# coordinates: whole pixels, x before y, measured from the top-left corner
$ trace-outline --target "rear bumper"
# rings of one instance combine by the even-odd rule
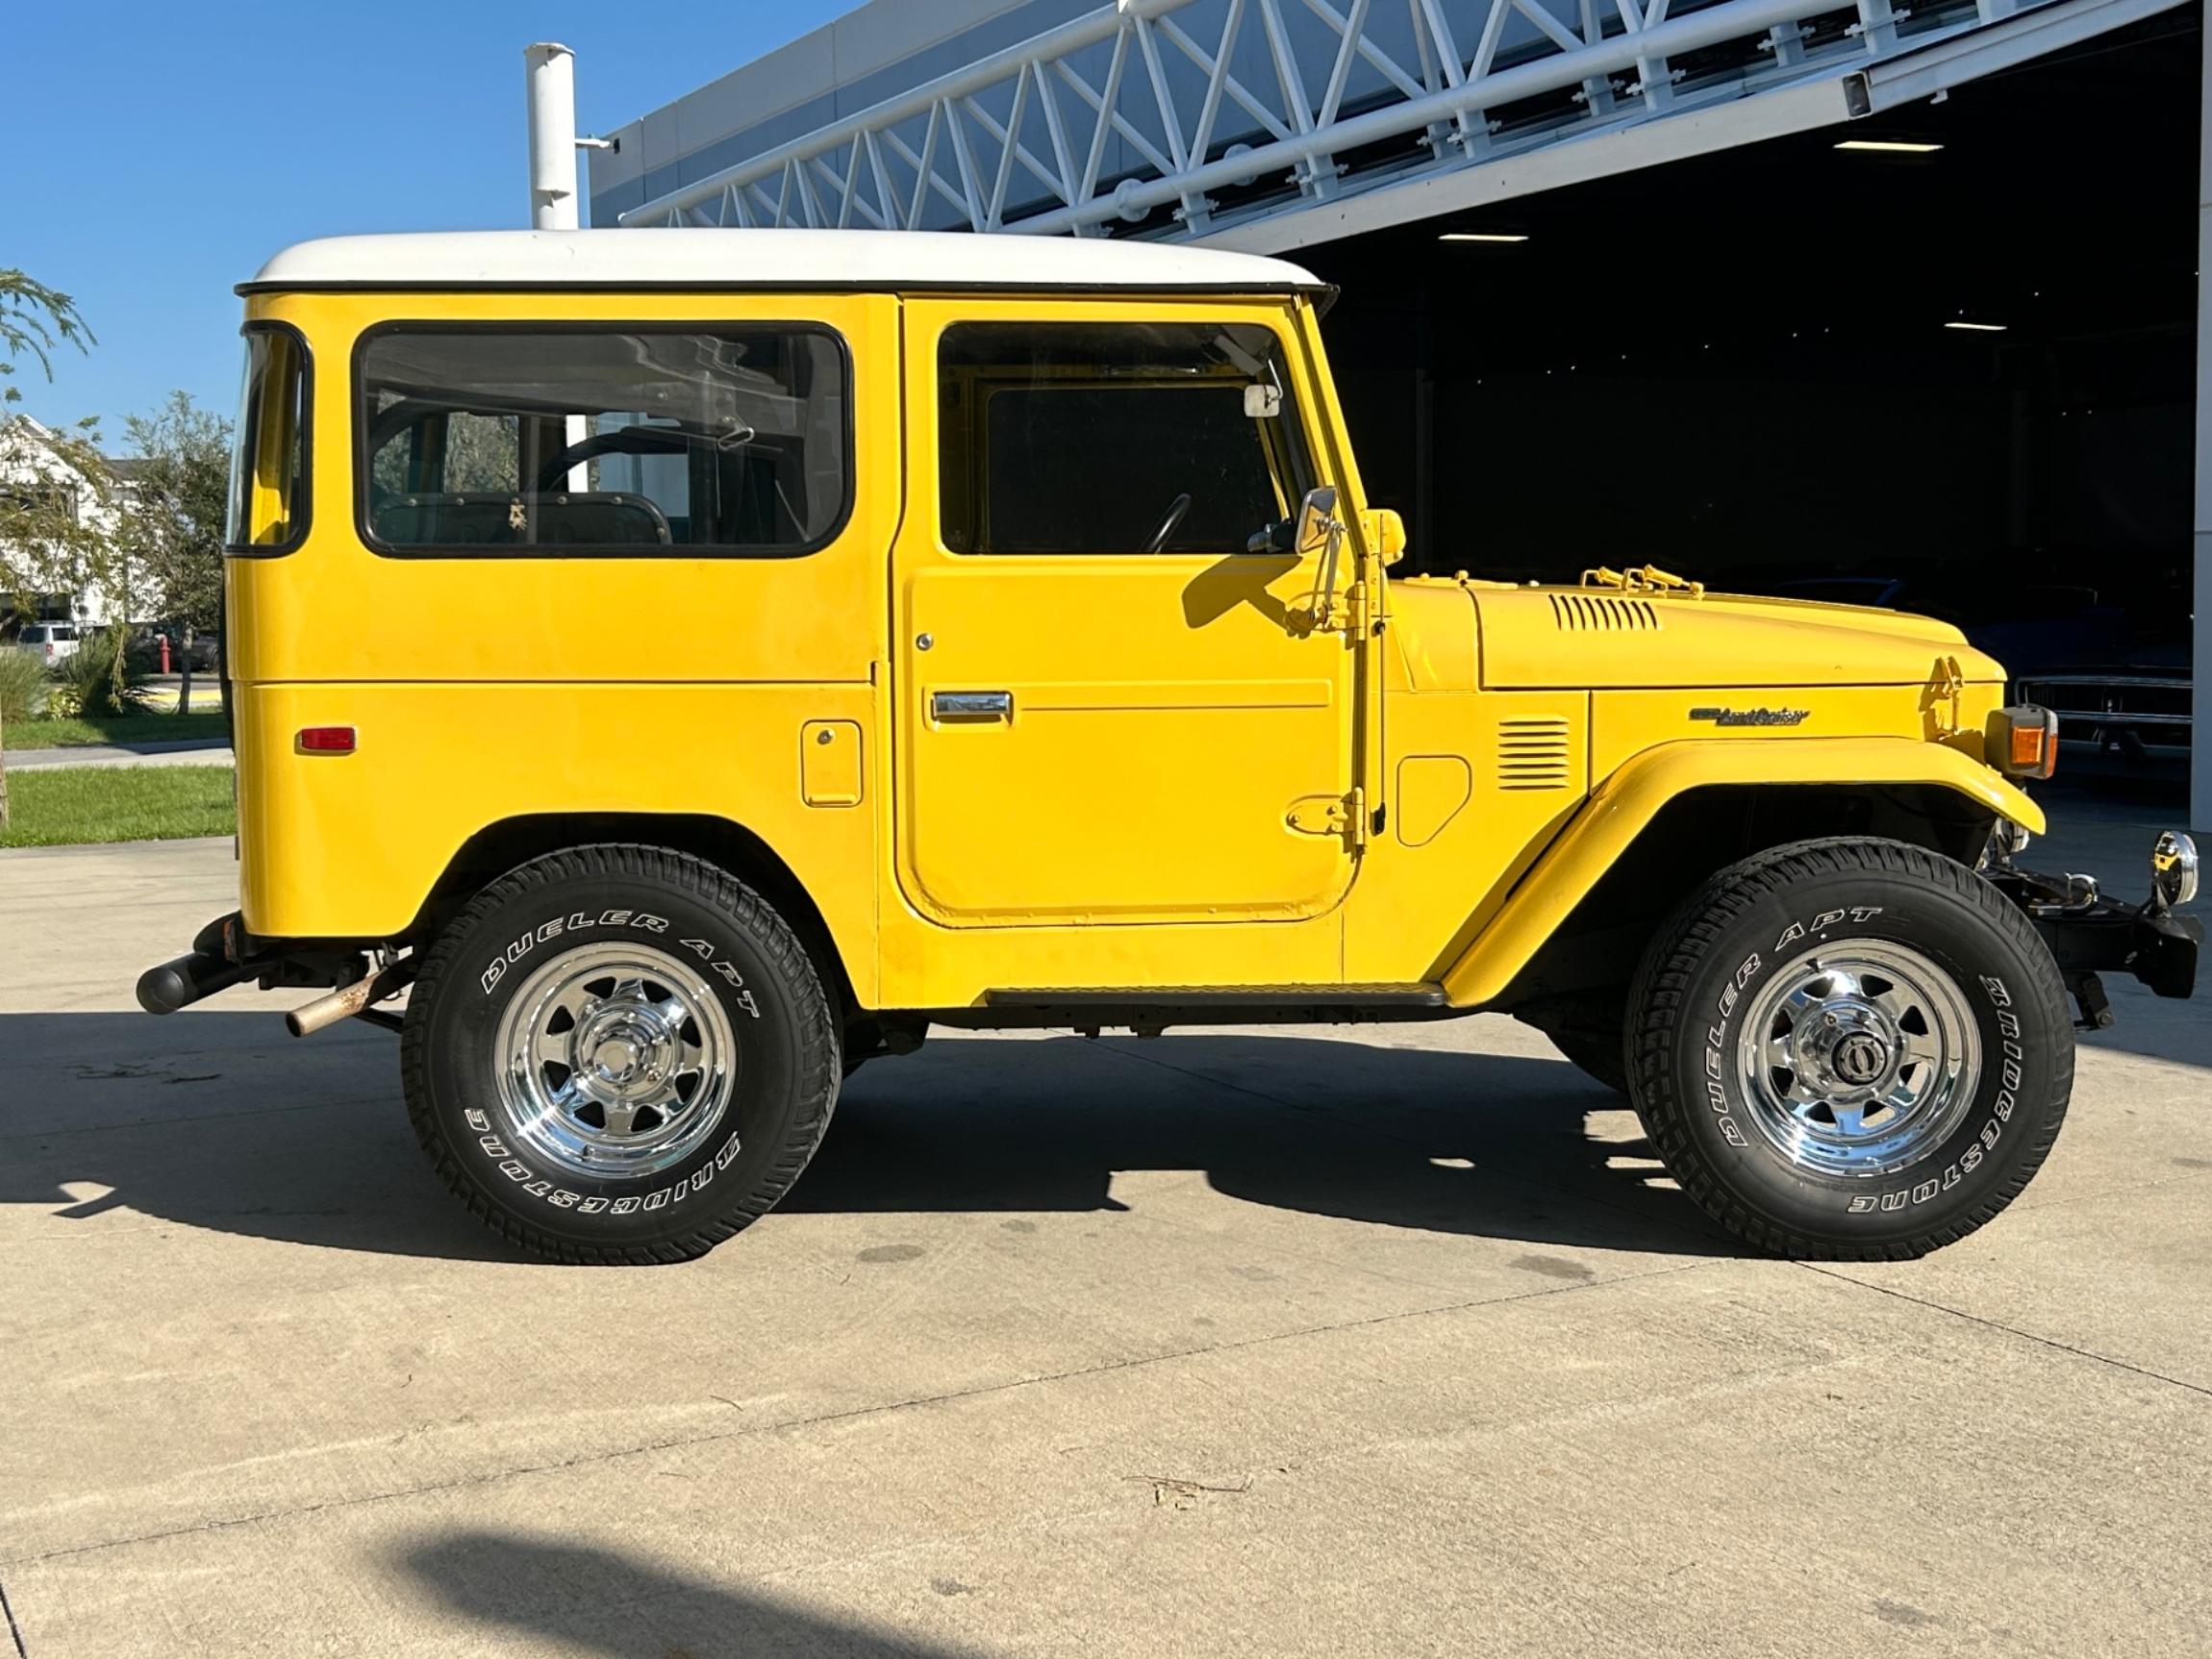
[[[239,912],[213,919],[195,935],[190,952],[144,971],[136,983],[137,999],[146,1012],[160,1016],[174,1013],[239,984],[256,981],[262,989],[347,987],[363,980],[371,970],[368,957],[363,947],[341,942],[276,941],[260,938],[248,932]]]

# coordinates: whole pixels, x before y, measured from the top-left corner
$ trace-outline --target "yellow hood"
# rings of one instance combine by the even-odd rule
[[[1583,689],[1919,685],[1946,676],[1950,663],[1967,683],[2003,682],[2004,670],[1995,660],[1970,646],[1956,627],[1925,617],[1872,608],[1729,595],[1621,592],[1605,589],[1494,587],[1468,585],[1477,614],[1482,685],[1497,689],[1579,688]]]

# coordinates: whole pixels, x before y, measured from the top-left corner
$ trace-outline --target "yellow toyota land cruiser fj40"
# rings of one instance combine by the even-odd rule
[[[2191,993],[2201,927],[2172,914],[2195,890],[2194,848],[2166,837],[2147,904],[2121,906],[2011,862],[2044,818],[2016,780],[2049,774],[2052,718],[2004,702],[2004,671],[1944,623],[1874,610],[1722,596],[1654,570],[1595,570],[1572,588],[1389,576],[1405,538],[1395,514],[1368,507],[1321,347],[1326,290],[1293,264],[1161,246],[931,235],[642,230],[361,238],[296,246],[246,285],[246,373],[227,574],[227,669],[238,763],[241,906],[138,985],[146,1008],[168,1013],[240,981],[323,991],[289,1018],[300,1034],[353,1017],[396,1028],[411,1119],[445,1183],[509,1239],[568,1262],[666,1262],[699,1254],[767,1210],[806,1168],[847,1070],[943,1027],[1161,1028],[1208,1022],[1409,1020],[1509,1010],[1634,1103],[1682,1190],[1747,1241],[1807,1257],[1906,1257],[1960,1237],[1999,1212],[2046,1158],[2069,1102],[2074,1022],[2109,1019],[2097,971],[2124,968],[2171,996]]]

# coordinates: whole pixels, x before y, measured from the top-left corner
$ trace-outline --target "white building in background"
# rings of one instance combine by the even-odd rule
[[[0,618],[28,610],[39,616],[100,626],[143,616],[152,599],[153,582],[140,560],[124,548],[98,562],[0,540]],[[69,457],[55,432],[28,415],[0,417],[0,495],[19,500],[32,496],[61,496],[73,521],[113,550],[126,534],[136,461],[103,459],[109,477],[92,479]],[[104,580],[100,565],[111,566]]]

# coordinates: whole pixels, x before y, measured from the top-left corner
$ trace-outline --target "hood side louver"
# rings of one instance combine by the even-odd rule
[[[1563,631],[1621,633],[1661,631],[1662,625],[1656,607],[1648,600],[1576,593],[1549,595],[1555,625]]]
[[[1507,791],[1559,790],[1569,787],[1571,772],[1570,722],[1560,716],[1530,716],[1499,720],[1496,760],[1499,789]]]

